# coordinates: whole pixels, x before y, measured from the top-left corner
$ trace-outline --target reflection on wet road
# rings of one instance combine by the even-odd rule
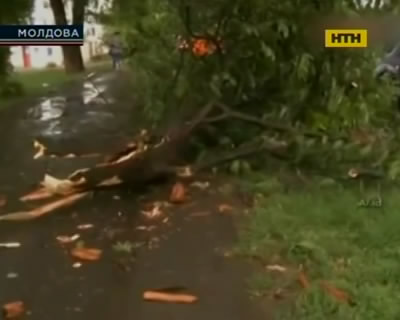
[[[85,81],[81,84],[81,88],[76,90],[71,94],[60,96],[43,97],[39,103],[28,110],[26,117],[21,121],[20,125],[32,132],[37,136],[52,139],[57,139],[57,136],[69,137],[79,135],[100,129],[106,129],[109,131],[117,128],[121,123],[121,119],[119,119],[113,104],[115,100],[108,90],[108,86],[112,81],[113,74],[107,74],[96,78],[94,77]]]

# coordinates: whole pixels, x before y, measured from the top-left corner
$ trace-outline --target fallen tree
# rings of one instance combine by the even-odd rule
[[[112,188],[122,186],[143,188],[151,184],[177,177],[192,177],[193,173],[230,160],[270,149],[278,149],[278,145],[267,144],[266,142],[244,146],[233,153],[207,163],[200,163],[193,166],[181,166],[182,152],[191,136],[203,123],[207,123],[207,117],[218,104],[210,103],[205,106],[189,121],[179,127],[170,128],[165,134],[159,137],[153,136],[146,131],[142,131],[125,149],[109,157],[105,161],[88,168],[81,168],[72,173],[65,179],[60,179],[45,175],[40,188],[20,198],[22,202],[47,199],[57,196],[61,198],[29,211],[20,211],[0,216],[0,221],[18,221],[35,219],[62,207],[68,206],[83,198],[96,189]],[[33,159],[38,159],[46,155],[46,148],[36,140],[33,145],[38,149]]]
[[[235,111],[230,107],[218,102],[211,102],[201,108],[190,120],[178,125],[172,125],[160,135],[143,130],[122,150],[106,158],[92,167],[78,169],[64,179],[57,179],[46,174],[38,189],[20,198],[21,202],[49,199],[55,197],[59,198],[32,210],[16,212],[0,216],[0,221],[31,220],[52,212],[57,209],[70,205],[84,198],[94,190],[121,187],[145,190],[147,186],[177,178],[191,179],[197,172],[228,163],[242,158],[246,158],[259,154],[265,154],[297,165],[308,160],[329,155],[329,150],[333,150],[333,158],[337,157],[338,145],[345,151],[347,146],[355,146],[362,156],[342,162],[348,178],[354,179],[369,176],[381,179],[389,175],[384,171],[380,170],[385,162],[392,156],[396,157],[398,143],[396,139],[389,140],[387,136],[378,136],[368,132],[358,132],[358,134],[336,135],[295,128],[275,121],[267,121],[242,112]],[[187,164],[183,161],[185,150],[194,136],[206,125],[230,120],[235,119],[260,128],[260,133],[254,138],[231,149],[218,153],[216,157]],[[369,153],[373,154],[374,149],[379,156],[370,168],[362,168],[360,160],[367,158]],[[36,140],[33,145],[37,150],[34,159],[50,156],[45,146]],[[306,139],[311,139],[314,143],[308,143]]]

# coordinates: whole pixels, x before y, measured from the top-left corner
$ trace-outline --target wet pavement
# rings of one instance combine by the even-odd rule
[[[162,186],[145,195],[123,190],[98,192],[71,207],[60,210],[33,221],[6,223],[0,222],[0,242],[21,242],[20,248],[0,249],[0,304],[21,299],[26,305],[28,319],[37,320],[141,319],[162,320],[210,319],[249,320],[266,319],[266,314],[259,304],[250,300],[246,285],[250,270],[245,263],[225,256],[236,240],[236,230],[232,214],[219,214],[217,208],[220,203],[231,203],[237,210],[242,206],[237,197],[223,195],[220,191],[221,182],[209,177],[201,178],[212,182],[207,191],[188,186],[190,200],[182,205],[163,208],[161,217],[149,219],[141,212],[155,201],[167,201],[170,186]],[[119,75],[105,74],[89,81],[85,81],[59,93],[0,113],[0,193],[7,196],[8,204],[0,209],[0,213],[34,207],[39,203],[22,204],[17,198],[37,187],[46,172],[61,179],[76,169],[96,163],[98,158],[46,158],[33,160],[33,139],[39,139],[54,152],[69,153],[113,152],[126,143],[138,128],[133,128],[131,116],[134,111],[131,101],[120,101],[107,87]],[[181,285],[199,297],[199,301],[191,305],[180,305],[144,302],[142,298],[143,290]],[[84,262],[80,268],[73,267],[76,260],[71,257],[70,250],[73,245],[62,245],[56,240],[56,236],[79,234],[85,246],[103,249],[103,254],[98,261]],[[78,225],[92,223],[94,228],[79,231]]]

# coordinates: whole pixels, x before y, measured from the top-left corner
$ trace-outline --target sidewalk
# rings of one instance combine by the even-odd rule
[[[35,221],[7,223],[0,222],[0,242],[20,242],[22,247],[11,249],[0,249],[0,304],[20,299],[26,304],[31,320],[109,320],[113,319],[158,320],[224,320],[248,320],[268,319],[258,305],[250,300],[245,284],[250,271],[249,266],[226,255],[234,243],[236,236],[233,214],[220,214],[217,205],[228,202],[235,208],[240,208],[240,201],[234,196],[224,198],[218,188],[227,181],[215,181],[209,177],[203,177],[212,183],[207,191],[187,186],[190,191],[190,202],[164,209],[162,217],[148,220],[142,213],[146,204],[168,199],[169,186],[156,190],[145,197],[127,192],[101,192],[67,209],[60,210]],[[33,139],[39,138],[54,151],[87,153],[94,152],[105,153],[115,151],[128,140],[134,131],[130,116],[133,106],[129,103],[106,103],[104,97],[95,96],[89,101],[89,87],[86,83],[86,91],[76,88],[50,98],[44,97],[39,105],[25,105],[17,111],[5,111],[0,120],[0,143],[3,150],[0,154],[0,193],[8,198],[8,205],[0,209],[0,214],[23,209],[18,197],[32,190],[45,173],[60,177],[97,161],[89,158],[33,160]],[[191,305],[180,305],[144,302],[141,295],[145,289],[182,286],[199,297],[199,302]],[[78,234],[86,246],[102,249],[103,255],[98,261],[86,262],[79,268],[73,268],[74,261],[66,248],[56,240],[57,236]],[[115,74],[106,74],[95,81],[97,89],[105,90],[109,83],[115,81]],[[133,245],[131,253],[113,249],[118,242]],[[93,229],[78,230],[77,225],[92,223]]]

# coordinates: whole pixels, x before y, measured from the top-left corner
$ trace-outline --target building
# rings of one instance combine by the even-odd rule
[[[61,46],[29,46],[23,47],[19,46],[17,47],[11,47],[11,52],[10,61],[13,66],[17,68],[43,68],[51,66],[63,66],[63,58]],[[85,32],[85,40],[84,44],[81,48],[83,58],[85,62],[89,61],[93,56],[104,54],[105,50],[102,40],[104,30],[102,26],[94,21],[85,22],[84,28]],[[50,25],[55,24],[53,13],[48,0],[34,0],[34,6],[30,21],[31,24],[40,25]],[[68,1],[66,4],[66,9],[67,21],[71,23],[72,7],[72,1]],[[97,1],[101,3],[94,7],[90,7],[91,11],[98,11],[103,1]]]

